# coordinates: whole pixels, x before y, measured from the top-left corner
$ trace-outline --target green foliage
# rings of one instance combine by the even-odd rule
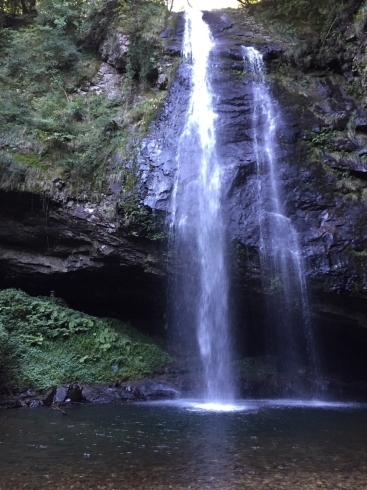
[[[92,72],[94,64],[90,55],[82,55],[72,39],[61,28],[48,25],[36,25],[17,30],[8,30],[2,52],[2,64],[0,68],[0,82],[4,88],[0,94],[0,138],[4,147],[12,150],[18,157],[3,154],[0,163],[3,187],[11,187],[15,184],[14,177],[18,175],[18,187],[24,182],[24,173],[19,173],[20,163],[24,161],[30,149],[44,159],[52,173],[56,172],[77,173],[82,177],[93,169],[93,165],[104,159],[104,152],[98,152],[97,147],[105,142],[100,136],[105,124],[109,108],[107,102],[102,111],[95,108],[102,104],[93,97],[84,103],[87,123],[78,122],[77,110],[82,104],[81,97],[73,99],[69,94],[78,82],[78,78]],[[90,152],[94,152],[92,166]],[[20,167],[26,170],[27,165]]]
[[[262,0],[256,7],[269,11],[273,17],[288,21],[294,24],[302,23],[311,23],[315,25],[323,27],[326,19],[335,12],[340,9],[344,2],[339,0]],[[348,0],[344,1],[348,4]]]
[[[0,150],[0,185],[5,183],[7,188],[17,188],[20,184],[24,182],[26,175],[27,168],[23,163],[15,161],[13,156],[6,151]]]
[[[153,213],[151,209],[139,203],[141,202],[133,196],[119,203],[118,209],[118,213],[122,219],[122,223],[126,231],[132,236],[141,237],[143,236],[152,240],[162,240],[167,238],[166,232],[162,231],[165,229],[164,224],[162,221],[163,215]]]
[[[36,2],[36,0],[0,0],[0,20],[5,20],[7,16],[10,17],[20,15],[34,14]]]
[[[127,164],[166,95],[145,82],[139,84],[134,78],[145,80],[156,76],[158,61],[162,55],[159,33],[164,29],[167,18],[167,11],[163,2],[151,0],[86,0],[41,0],[37,5],[37,16],[31,25],[15,29],[0,29],[0,81],[2,88],[0,96],[0,186],[7,189],[14,188],[36,191],[41,188],[38,182],[46,183],[51,190],[56,175],[67,183],[63,193],[76,196],[83,192],[98,198],[117,171],[110,162],[116,151],[124,155],[120,173],[128,186],[135,186],[133,172]],[[88,90],[90,82],[96,74],[100,62],[96,53],[100,43],[116,32],[121,32],[129,36],[129,50],[126,61],[125,84],[109,100],[105,92]],[[120,152],[128,146],[130,152]]]
[[[2,359],[5,353],[8,346],[8,334],[2,323],[0,321],[0,364],[2,361]]]
[[[365,1],[364,3],[358,11],[354,19],[355,32],[356,32],[358,36],[362,35],[365,29],[367,22],[367,4]]]
[[[351,13],[360,7],[362,0],[263,0],[257,4],[251,7],[252,12],[277,35],[281,37],[287,46],[286,54],[290,60],[305,69],[309,68],[313,59],[319,55],[321,60],[329,57],[328,49],[334,50],[339,42],[340,24],[345,24],[350,22]],[[326,45],[329,39],[330,46]]]
[[[118,12],[121,26],[128,35],[135,35],[148,40],[155,40],[165,26],[167,11],[163,1],[159,0],[120,0]]]
[[[9,289],[0,292],[0,361],[5,350],[7,367],[6,381],[8,385],[23,386],[31,386],[35,388],[46,388],[66,382],[107,382],[148,375],[155,366],[162,365],[170,361],[169,356],[161,350],[146,337],[138,333],[131,327],[116,320],[96,318],[60,305],[56,299],[44,297],[31,297],[19,290]]]
[[[49,71],[53,69],[57,70],[62,69],[71,68],[78,59],[80,54],[77,48],[70,38],[64,34],[62,30],[53,28],[49,26],[32,26],[16,30],[7,30],[6,43],[5,47],[2,51],[3,59],[0,75],[3,79],[7,79],[11,77],[16,77],[16,84],[18,88],[27,88],[30,81],[37,82],[42,82],[42,77],[46,76],[49,81],[50,77]],[[36,91],[37,87],[32,88]]]
[[[115,332],[112,331],[107,327],[103,329],[97,334],[97,333],[93,334],[95,335],[98,348],[104,351],[109,350],[115,341],[117,340],[118,336]]]
[[[66,1],[48,0],[40,0],[37,5],[37,11],[38,15],[36,21],[40,25],[48,25],[60,30],[67,29],[70,31],[70,29],[75,30],[79,29],[82,21],[82,14],[85,10],[85,6],[88,8],[91,2],[87,2],[84,0],[70,0]]]
[[[312,133],[312,135],[310,138],[311,145],[323,147],[327,146],[330,140],[330,132],[327,128],[323,128],[319,133]]]
[[[167,10],[164,5],[164,2],[158,0],[154,1],[138,0],[128,0],[120,2],[119,15],[121,30],[129,36],[130,42],[127,65],[127,72],[130,77],[137,76],[142,80],[146,80],[157,66],[157,62],[161,54],[161,45],[159,39],[159,33],[164,29],[167,17]]]
[[[153,119],[154,115],[161,106],[164,100],[165,96],[164,92],[153,93],[149,94],[147,98],[141,102],[136,104],[129,112],[125,121],[125,124],[133,125],[137,128],[141,130],[145,133]]]

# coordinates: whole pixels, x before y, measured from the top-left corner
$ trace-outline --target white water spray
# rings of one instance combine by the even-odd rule
[[[173,237],[174,268],[176,273],[172,300],[176,306],[175,321],[183,337],[186,331],[189,337],[193,327],[204,373],[204,396],[207,401],[227,401],[233,398],[232,376],[230,367],[231,355],[229,336],[228,293],[228,276],[226,262],[226,232],[221,208],[222,198],[222,170],[216,154],[215,121],[217,117],[213,109],[211,88],[208,73],[210,53],[214,45],[208,26],[202,19],[202,12],[192,9],[186,13],[186,26],[183,53],[187,63],[191,65],[191,96],[184,129],[180,139],[177,157],[177,171],[172,199],[171,222]]]
[[[311,323],[310,318],[304,266],[298,240],[298,235],[291,222],[286,216],[283,208],[277,172],[277,153],[279,152],[276,135],[276,131],[279,126],[279,112],[276,108],[265,79],[264,63],[261,53],[252,47],[243,47],[243,55],[246,66],[252,81],[252,113],[253,145],[258,177],[258,214],[260,233],[260,251],[262,263],[262,270],[265,286],[281,297],[284,303],[284,308],[278,307],[278,315],[283,317],[282,323],[275,318],[274,327],[280,322],[283,330],[279,335],[280,342],[278,355],[283,356],[283,361],[295,364],[299,361],[299,346],[294,331],[295,311],[300,311],[302,319],[303,333],[310,365],[317,379],[318,370]]]

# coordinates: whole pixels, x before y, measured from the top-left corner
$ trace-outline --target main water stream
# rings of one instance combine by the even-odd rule
[[[234,398],[233,354],[230,341],[231,327],[229,304],[228,242],[223,202],[225,198],[223,185],[226,162],[218,158],[216,124],[218,117],[214,109],[214,96],[211,82],[215,72],[215,66],[210,59],[215,45],[208,26],[203,20],[202,12],[190,8],[186,13],[186,22],[183,51],[184,60],[191,68],[191,94],[183,131],[178,144],[176,177],[171,202],[171,232],[172,274],[170,303],[174,310],[173,320],[174,342],[187,356],[199,354],[204,378],[203,395],[207,401],[227,402]],[[284,209],[278,167],[279,146],[277,140],[277,132],[280,126],[279,110],[276,106],[265,78],[265,69],[262,55],[253,47],[242,47],[245,67],[245,81],[251,88],[251,110],[252,152],[257,171],[258,188],[254,208],[259,226],[259,250],[264,291],[268,299],[268,321],[272,323],[277,338],[275,354],[278,360],[278,368],[294,379],[292,390],[302,396],[317,396],[319,371],[309,311],[304,265],[297,234]],[[313,378],[314,389],[304,390],[302,384],[297,383],[297,372],[310,371],[309,378]]]
[[[177,168],[172,200],[171,216],[173,264],[174,276],[171,289],[172,293],[170,300],[175,309],[173,320],[176,336],[174,340],[188,354],[198,352],[201,360],[204,377],[203,396],[210,401],[229,401],[234,397],[233,378],[231,371],[231,354],[228,305],[228,275],[226,259],[226,233],[224,217],[222,210],[222,167],[216,153],[215,115],[212,100],[213,96],[210,84],[210,53],[214,45],[208,25],[202,20],[202,11],[190,9],[186,14],[186,23],[183,52],[185,62],[191,65],[191,95],[183,132],[180,138],[177,156]]]

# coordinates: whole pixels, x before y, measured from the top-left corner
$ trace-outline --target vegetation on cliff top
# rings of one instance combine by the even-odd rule
[[[7,189],[46,191],[51,195],[56,192],[53,182],[62,180],[65,195],[81,196],[83,192],[95,197],[108,189],[109,180],[119,179],[128,190],[133,186],[134,158],[137,145],[165,96],[155,85],[159,64],[164,58],[160,33],[166,25],[168,12],[162,0],[76,0],[69,2],[43,0],[27,8],[27,15],[18,15],[23,9],[14,2],[0,2],[0,56],[0,81],[2,88],[0,95],[0,187]],[[99,88],[101,56],[107,58],[126,48],[114,74],[120,75],[118,86]],[[112,156],[118,154],[118,163],[114,162]]]
[[[252,14],[272,31],[282,37],[288,47],[287,54],[290,60],[302,68],[308,68],[313,65],[322,64],[338,52],[346,49],[346,40],[344,36],[345,29],[350,28],[350,41],[352,35],[361,36],[365,29],[367,21],[367,2],[363,0],[263,0],[249,7]]]
[[[0,382],[8,387],[30,387],[40,389],[47,388],[69,382],[116,382],[132,378],[139,378],[150,374],[155,367],[167,364],[172,359],[146,337],[127,324],[111,319],[101,319],[67,308],[60,299],[48,297],[32,297],[19,290],[8,289],[0,291]]]

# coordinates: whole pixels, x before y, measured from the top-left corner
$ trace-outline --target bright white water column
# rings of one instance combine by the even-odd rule
[[[228,292],[228,275],[226,263],[226,232],[221,208],[222,198],[222,170],[216,154],[215,121],[217,117],[213,109],[211,88],[208,73],[210,53],[214,45],[207,25],[202,18],[202,12],[190,8],[186,15],[186,24],[183,55],[191,70],[191,95],[184,128],[180,139],[177,157],[177,171],[172,199],[171,222],[173,236],[172,245],[174,260],[174,273],[176,277],[171,300],[176,306],[175,318],[181,330],[190,332],[193,325],[196,337],[196,344],[201,360],[204,376],[204,396],[206,400],[223,402],[233,399],[233,387],[231,369],[231,351],[229,337]]]

